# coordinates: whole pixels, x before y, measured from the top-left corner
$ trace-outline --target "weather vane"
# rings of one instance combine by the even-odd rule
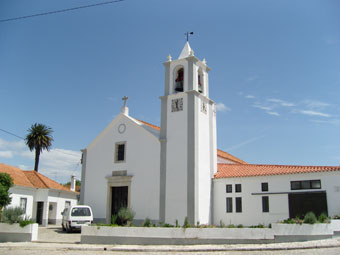
[[[186,39],[187,43],[189,39],[189,35],[193,35],[195,33],[193,32],[187,32],[183,35],[186,35]]]

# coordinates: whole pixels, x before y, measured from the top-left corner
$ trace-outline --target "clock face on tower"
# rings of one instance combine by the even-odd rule
[[[183,98],[178,98],[176,99],[172,99],[171,111],[173,112],[182,111],[183,109]]]

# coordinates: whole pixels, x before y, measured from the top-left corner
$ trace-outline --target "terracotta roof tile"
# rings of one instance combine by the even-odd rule
[[[243,164],[247,164],[246,162],[230,154],[219,149],[217,149],[217,156],[218,156],[231,161],[237,163]]]
[[[31,187],[35,187],[33,185],[26,176],[22,170],[16,167],[11,166],[0,163],[0,173],[5,173],[9,174],[12,178],[15,185]]]
[[[136,119],[137,121],[141,122],[141,123],[146,125],[156,130],[160,131],[160,127],[157,126],[144,121]]]
[[[231,161],[235,163],[246,164],[247,164],[246,162],[228,153],[221,150],[217,149],[217,156],[218,156]],[[137,119],[136,120],[138,121],[145,125],[146,125],[158,131],[160,131],[160,127],[157,126],[141,120]]]
[[[340,171],[340,166],[307,166],[285,165],[268,165],[246,164],[218,164],[218,171],[215,175],[214,178],[218,179],[219,178],[245,177],[261,176],[276,175],[296,174],[303,173],[323,172],[336,171]]]
[[[70,191],[70,189],[65,187],[62,185],[35,171],[24,171],[16,167],[9,166],[4,164],[0,163],[0,172],[4,172],[9,174],[12,178],[15,185],[22,186],[26,186],[35,188],[52,189],[62,190],[66,191]]]

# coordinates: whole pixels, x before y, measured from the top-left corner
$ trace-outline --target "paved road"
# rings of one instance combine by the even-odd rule
[[[47,242],[66,243],[80,243],[80,234],[79,232],[69,233],[63,232],[61,226],[54,225],[50,225],[47,227],[39,227],[38,236],[38,241],[43,242]]]
[[[238,251],[216,252],[173,252],[169,251],[163,252],[125,252],[105,251],[81,250],[45,249],[31,249],[23,248],[17,249],[0,248],[0,254],[3,255],[42,255],[40,254],[57,255],[63,254],[70,255],[100,255],[104,254],[121,255],[136,255],[134,254],[143,255],[149,254],[154,255],[158,254],[165,255],[194,255],[204,255],[208,254],[215,255],[340,255],[340,248],[330,248],[314,249],[292,250],[268,251]]]
[[[140,255],[149,254],[173,255],[182,254],[188,255],[197,254],[210,254],[217,255],[221,254],[238,255],[289,255],[340,255],[340,238],[302,242],[291,243],[261,244],[227,245],[171,246],[165,246],[121,245],[93,245],[79,244],[80,240],[80,233],[64,233],[59,226],[50,226],[46,228],[39,228],[38,242],[20,243],[0,243],[0,255],[40,255],[44,254],[53,255],[62,254],[71,255],[82,254],[80,255],[120,254],[128,255],[136,254]]]

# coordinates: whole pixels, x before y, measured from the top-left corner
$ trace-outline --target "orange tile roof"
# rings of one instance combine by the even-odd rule
[[[308,166],[286,165],[268,165],[246,164],[218,164],[218,171],[215,175],[214,178],[218,179],[219,178],[245,177],[276,175],[297,174],[302,173],[325,172],[336,171],[340,171],[340,166]]]
[[[217,156],[218,156],[231,161],[237,163],[243,164],[247,164],[246,162],[228,153],[221,150],[217,149]],[[160,131],[160,127],[157,126],[141,120],[135,119],[138,121],[156,130]]]
[[[230,154],[219,149],[217,149],[217,156],[232,161],[236,163],[244,164],[248,164],[246,162]]]
[[[157,126],[144,121],[136,119],[138,121],[156,130],[160,131],[160,127]]]
[[[33,185],[26,176],[22,170],[16,167],[11,166],[0,163],[0,173],[5,173],[9,174],[12,178],[15,185],[31,187],[35,187]]]
[[[32,187],[34,188],[53,189],[66,191],[70,191],[70,189],[65,187],[62,185],[35,171],[24,171],[16,167],[9,166],[4,164],[0,163],[0,172],[4,172],[9,174],[12,177],[14,185]]]

